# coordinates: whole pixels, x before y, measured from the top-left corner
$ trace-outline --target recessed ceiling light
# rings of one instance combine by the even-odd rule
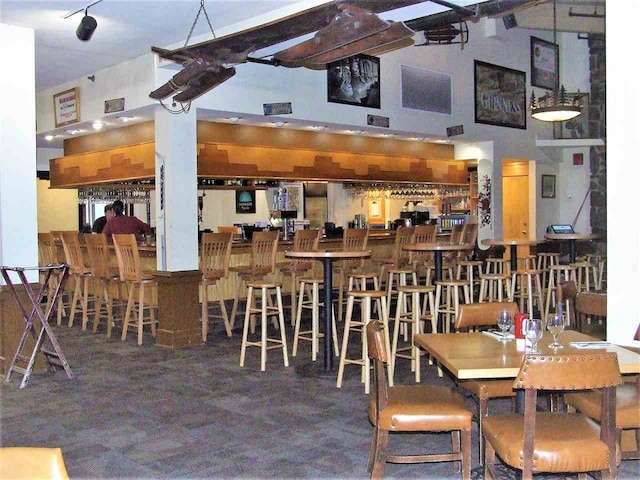
[[[228,117],[227,120],[231,122],[238,122],[243,118],[241,117]]]
[[[364,132],[361,130],[349,130],[346,132],[355,135],[360,135]]]
[[[54,135],[45,135],[44,139],[48,141],[52,141],[55,138]]]
[[[126,123],[134,119],[136,117],[130,116],[118,116],[117,119],[122,122],[125,123]]]
[[[105,125],[105,123],[97,121],[92,123],[92,128],[95,130],[101,130]]]
[[[275,125],[280,128],[284,127],[289,124],[287,122],[283,122],[279,121],[281,122],[276,122]]]
[[[313,125],[315,126],[311,126],[310,128],[317,131],[322,131],[326,129],[327,129],[327,127],[323,125]]]
[[[70,129],[66,130],[66,132],[67,134],[74,135],[81,132],[81,130],[79,129]]]

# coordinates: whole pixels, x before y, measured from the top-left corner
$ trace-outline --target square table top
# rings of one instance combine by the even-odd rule
[[[449,334],[419,334],[414,337],[415,344],[429,352],[447,369],[458,379],[516,378],[520,368],[525,351],[524,346],[519,349],[514,338],[507,341],[498,340],[482,333],[453,333]],[[640,373],[640,354],[616,345],[610,345],[605,348],[596,348],[590,349],[571,347],[568,342],[577,341],[597,341],[597,339],[575,331],[567,330],[560,334],[559,341],[564,347],[555,351],[547,346],[552,342],[552,337],[547,331],[538,344],[538,349],[545,354],[576,354],[613,352],[617,353],[621,374]]]

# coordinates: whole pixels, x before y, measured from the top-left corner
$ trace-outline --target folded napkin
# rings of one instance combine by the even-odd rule
[[[482,331],[482,334],[489,336],[498,340],[512,339],[515,338],[514,334],[510,333],[504,333],[496,331]]]
[[[586,341],[582,342],[578,341],[574,341],[569,343],[571,347],[588,349],[595,348],[606,348],[612,345],[611,343],[604,341]]]

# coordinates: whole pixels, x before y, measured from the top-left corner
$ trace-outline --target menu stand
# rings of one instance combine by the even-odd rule
[[[23,378],[19,387],[21,389],[26,386],[30,378],[38,353],[42,353],[48,364],[50,371],[56,371],[57,366],[63,367],[69,379],[74,379],[73,374],[52,330],[48,322],[53,316],[59,297],[62,293],[68,277],[69,265],[63,264],[51,264],[45,267],[35,267],[29,268],[0,266],[0,272],[18,305],[26,323],[19,345],[6,373],[5,383],[9,382],[13,372],[22,374]],[[36,295],[25,275],[26,270],[36,270],[45,274],[45,279]],[[21,299],[15,286],[10,277],[9,272],[16,272],[27,293],[31,306],[31,313]],[[54,281],[53,273],[60,276],[46,312],[42,310],[41,303],[48,288],[49,282]],[[36,341],[30,356],[23,355],[29,334]],[[34,323],[36,317],[39,321],[42,328],[37,333]],[[47,338],[52,346],[53,351],[44,348],[44,343]],[[17,362],[26,363],[26,368],[16,366]]]

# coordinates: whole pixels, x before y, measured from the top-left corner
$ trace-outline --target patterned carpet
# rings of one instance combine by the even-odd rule
[[[248,351],[245,369],[238,367],[241,333],[238,321],[233,338],[227,338],[221,325],[216,325],[204,346],[175,351],[155,347],[151,337],[146,335],[143,347],[136,346],[134,334],[122,343],[114,328],[114,339],[107,339],[103,333],[82,332],[78,326],[53,328],[77,379],[68,381],[63,371],[34,375],[25,389],[18,389],[20,375],[1,387],[1,446],[28,446],[61,447],[71,478],[367,478],[366,467],[372,430],[366,414],[368,399],[364,392],[358,367],[347,367],[343,387],[337,390],[334,378],[307,378],[296,372],[296,366],[310,361],[310,343],[302,343],[297,358],[291,358],[290,367],[284,367],[279,351],[268,351],[267,372],[259,371],[259,349]],[[390,448],[405,453],[448,451],[451,442],[448,434],[397,434],[391,436]],[[386,466],[385,478],[461,478],[450,463]],[[423,383],[453,385],[451,378],[438,378],[435,367],[422,364]],[[396,383],[413,383],[408,361],[398,360]],[[620,478],[640,478],[640,461],[622,463]],[[473,468],[478,467],[477,426],[473,423]],[[491,402],[491,412],[505,411],[511,407],[510,400]],[[358,338],[352,338],[350,350],[357,351]],[[289,344],[291,353],[292,328],[287,324]],[[467,406],[475,412],[475,403],[469,398]]]

